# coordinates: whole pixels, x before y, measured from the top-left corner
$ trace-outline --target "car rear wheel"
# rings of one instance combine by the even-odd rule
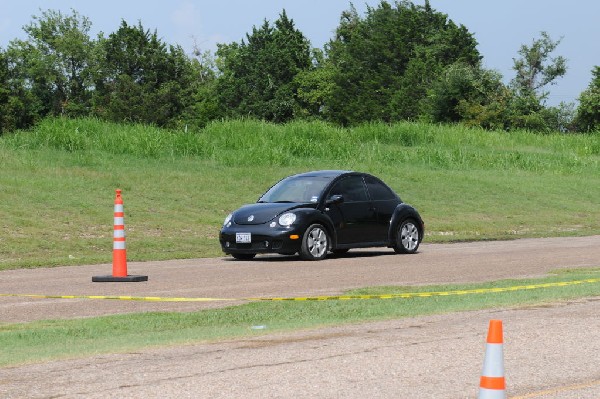
[[[252,253],[248,254],[234,253],[236,254],[232,254],[233,257],[238,260],[250,260],[254,258],[257,255]]]
[[[329,237],[324,227],[319,224],[314,224],[309,226],[303,236],[300,254],[300,257],[305,260],[310,260],[312,261],[324,259],[326,257],[329,246]]]
[[[396,253],[403,253],[407,254],[416,252],[419,246],[420,242],[420,233],[415,221],[411,219],[407,219],[400,223],[397,231],[396,238],[394,245],[394,249]]]

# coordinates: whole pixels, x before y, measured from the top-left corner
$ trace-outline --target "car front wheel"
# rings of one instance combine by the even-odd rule
[[[394,249],[396,253],[403,253],[408,254],[416,252],[419,246],[420,240],[419,234],[419,230],[415,222],[411,219],[407,219],[400,223],[397,231],[396,238],[394,245]]]
[[[329,246],[329,237],[324,227],[319,224],[313,224],[307,228],[303,236],[300,254],[300,257],[305,260],[310,260],[312,261],[324,259],[326,257]]]

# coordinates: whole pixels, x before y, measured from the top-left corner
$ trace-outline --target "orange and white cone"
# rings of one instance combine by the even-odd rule
[[[117,189],[114,203],[114,207],[113,260],[113,272],[111,276],[96,276],[92,277],[92,282],[130,282],[147,281],[149,277],[138,275],[128,275],[127,268],[127,259],[125,241],[124,214],[123,200],[121,196],[121,190]]]
[[[125,238],[124,221],[124,210],[123,201],[121,195],[121,189],[116,189],[116,196],[114,204],[114,222],[113,245],[113,277],[127,277],[127,267]]]
[[[503,332],[501,320],[490,320],[487,338],[483,370],[480,380],[479,399],[506,399],[506,388],[504,372],[503,349]]]

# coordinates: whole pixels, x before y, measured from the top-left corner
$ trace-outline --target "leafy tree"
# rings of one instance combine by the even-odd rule
[[[95,42],[89,38],[90,21],[73,10],[70,15],[64,15],[59,11],[48,10],[33,18],[33,22],[23,28],[28,36],[27,40],[14,40],[9,43],[7,54],[9,62],[12,66],[13,84],[20,83],[20,87],[15,87],[16,90],[37,98],[38,116],[50,115],[83,115],[88,113],[89,103],[92,86],[91,72],[92,54]]]
[[[0,135],[4,132],[12,130],[16,127],[16,121],[13,119],[15,115],[10,104],[13,100],[13,96],[10,89],[10,78],[9,76],[10,72],[6,55],[2,49],[0,49]]]
[[[327,119],[329,114],[327,104],[335,88],[333,78],[335,70],[331,62],[325,58],[324,53],[319,49],[313,49],[312,57],[313,61],[313,65],[308,69],[302,71],[297,74],[293,82],[297,89],[297,95],[301,108],[299,116],[304,118],[311,117],[315,117]]]
[[[579,99],[579,105],[575,122],[578,131],[587,132],[596,130],[600,130],[600,66],[595,66],[592,72],[592,80],[587,89],[580,94]]]
[[[563,56],[551,57],[552,52],[557,48],[561,40],[553,41],[546,32],[541,32],[541,38],[533,40],[531,46],[522,45],[518,53],[520,57],[514,60],[513,68],[516,72],[516,76],[511,82],[511,86],[515,93],[515,97],[512,106],[511,124],[515,127],[519,127],[534,130],[549,130],[552,124],[547,121],[548,112],[545,108],[545,101],[549,94],[545,87],[555,84],[557,79],[565,75],[567,70],[566,60]]]
[[[35,123],[42,115],[43,106],[40,99],[35,97],[28,83],[22,76],[21,71],[15,63],[11,59],[6,52],[0,51],[0,133],[27,128]]]
[[[333,78],[335,85],[329,104],[332,120],[342,124],[352,124],[373,120],[391,121],[418,118],[420,111],[419,101],[426,96],[427,89],[446,66],[459,62],[469,65],[476,65],[481,58],[476,48],[476,41],[464,26],[458,26],[447,18],[445,14],[434,11],[427,0],[424,6],[415,5],[409,1],[398,1],[392,5],[383,0],[376,8],[368,7],[365,18],[361,18],[353,7],[343,13],[335,37],[328,45],[328,55],[335,69]]]
[[[193,88],[191,91],[191,99],[181,114],[181,118],[178,124],[186,130],[188,126],[194,128],[203,128],[212,120],[220,118],[225,115],[218,103],[216,93],[216,65],[212,54],[208,51],[202,52],[195,44],[193,53],[194,57],[191,61],[194,77]]]
[[[520,58],[513,59],[514,63],[513,69],[516,71],[516,75],[512,82],[512,84],[520,97],[532,97],[536,100],[545,100],[549,93],[543,89],[548,85],[556,84],[556,79],[565,75],[567,70],[566,60],[562,55],[551,59],[551,54],[557,47],[562,40],[553,41],[546,32],[541,32],[541,39],[535,39],[530,47],[522,45],[519,51]]]
[[[546,106],[539,112],[544,122],[542,131],[551,132],[561,132],[563,133],[572,132],[576,130],[574,123],[576,112],[574,103],[568,103],[562,102],[557,106]]]
[[[217,52],[217,65],[221,73],[216,86],[216,92],[220,106],[226,110],[228,117],[250,116],[274,122],[285,122],[295,117],[299,111],[297,96],[297,89],[294,79],[299,73],[308,69],[311,65],[309,42],[300,31],[295,28],[293,20],[288,18],[284,9],[273,26],[266,19],[260,28],[254,27],[241,43],[219,44]]]
[[[4,131],[9,123],[7,120],[7,104],[9,100],[10,96],[10,90],[8,86],[9,78],[9,70],[7,61],[4,53],[0,47],[0,134]]]
[[[508,115],[508,106],[511,100],[511,92],[501,81],[502,77],[499,73],[476,66],[459,63],[447,66],[437,81],[432,84],[427,97],[423,102],[423,112],[427,119],[437,123],[441,122],[446,123],[461,122],[469,126],[477,126],[489,129],[504,129],[506,119]]]
[[[174,123],[182,112],[190,103],[198,76],[194,72],[194,67],[180,46],[168,46],[159,39],[156,30],[152,33],[144,28],[140,22],[135,26],[130,26],[123,20],[118,30],[105,38],[100,38],[99,59],[100,67],[95,77],[95,90],[93,102],[95,114],[108,119],[118,121],[131,121],[156,124],[162,126]]]

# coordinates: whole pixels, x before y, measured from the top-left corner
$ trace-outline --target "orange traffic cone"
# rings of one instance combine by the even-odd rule
[[[92,277],[92,282],[132,282],[147,281],[149,277],[137,275],[136,276],[128,275],[127,270],[126,250],[125,243],[124,216],[124,212],[123,201],[121,195],[121,190],[117,188],[114,206],[114,223],[113,246],[113,272],[112,276],[96,276]]]
[[[113,246],[113,277],[127,277],[126,245],[125,244],[124,215],[123,201],[121,195],[121,190],[117,189],[116,192],[116,196],[114,204],[114,223]]]
[[[506,399],[506,390],[504,373],[503,350],[503,333],[501,320],[490,320],[482,375],[480,379],[479,399]]]

